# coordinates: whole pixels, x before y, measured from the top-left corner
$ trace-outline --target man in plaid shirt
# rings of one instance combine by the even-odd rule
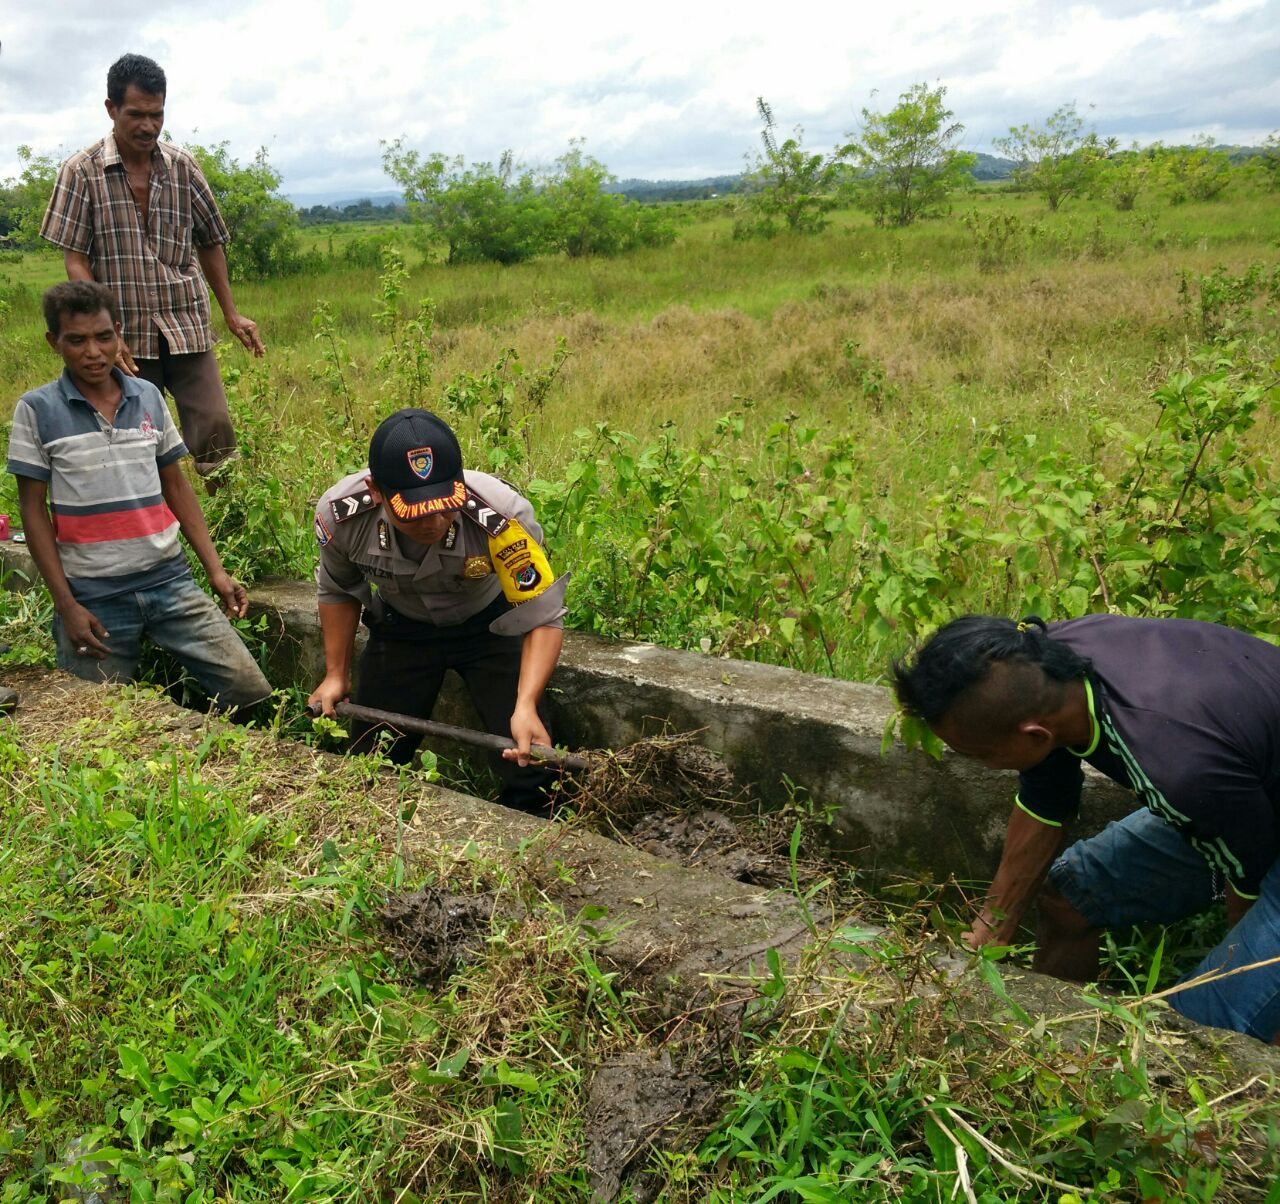
[[[235,439],[213,346],[206,279],[218,301],[229,329],[255,357],[265,354],[256,323],[238,312],[232,295],[223,245],[231,239],[208,184],[194,158],[185,149],[160,141],[167,84],[162,68],[146,57],[130,54],[119,58],[108,71],[106,109],[114,124],[111,134],[63,162],[41,230],[42,237],[62,248],[68,280],[98,280],[115,293],[124,324],[119,367],[169,391],[176,402],[184,438],[211,493],[216,486],[211,475],[235,450]]]

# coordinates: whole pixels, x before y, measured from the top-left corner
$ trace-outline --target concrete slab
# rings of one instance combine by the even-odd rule
[[[831,815],[834,850],[870,875],[927,875],[937,880],[990,878],[998,858],[1017,778],[950,756],[940,762],[897,745],[881,756],[881,738],[893,706],[884,687],[822,677],[775,666],[716,658],[639,642],[619,642],[570,631],[549,692],[558,741],[575,748],[620,748],[665,729],[702,732],[699,740],[723,759],[739,784],[751,787],[767,804],[782,805],[797,789]],[[251,610],[267,617],[275,681],[319,682],[323,661],[313,587],[304,583],[271,581],[254,588]],[[1132,809],[1132,797],[1095,774],[1087,784],[1082,832],[1093,831]],[[474,727],[478,719],[455,679],[437,708],[438,719]],[[432,747],[456,758],[459,747],[436,742]]]
[[[795,791],[809,798],[817,813],[830,813],[833,849],[873,878],[900,875],[986,880],[994,873],[1015,787],[1016,777],[949,756],[940,762],[897,745],[881,756],[881,737],[893,707],[884,687],[822,677],[779,667],[567,632],[563,656],[548,690],[558,741],[574,748],[620,748],[663,730],[701,731],[700,741],[723,759],[737,780],[770,805],[782,805]],[[250,617],[265,616],[273,683],[310,689],[323,676],[323,652],[312,583],[274,580],[260,583],[252,590]],[[1089,775],[1080,832],[1091,833],[1133,808],[1132,796],[1097,775]],[[459,682],[450,675],[435,717],[462,726],[479,727],[479,721]],[[34,575],[24,550],[0,544],[2,562]],[[457,744],[429,743],[433,749],[455,758],[471,755]]]

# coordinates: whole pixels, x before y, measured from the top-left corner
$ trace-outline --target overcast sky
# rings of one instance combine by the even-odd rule
[[[1205,132],[1220,142],[1255,144],[1280,125],[1280,0],[1108,0],[1078,4],[1025,0],[769,0],[645,0],[631,4],[553,0],[472,0],[447,6],[427,0],[223,0],[195,3],[154,0],[0,0],[0,179],[16,173],[19,143],[64,156],[106,133],[105,70],[114,57],[131,50],[154,57],[168,74],[167,126],[177,141],[226,142],[242,161],[264,144],[288,194],[350,189],[351,195],[393,187],[381,171],[379,140],[405,136],[410,146],[490,161],[510,147],[524,163],[550,163],[576,136],[619,177],[694,178],[739,171],[758,144],[757,95],[770,101],[779,127],[804,126],[806,145],[825,150],[857,127],[862,107],[885,110],[914,82],[944,83],[967,149],[984,151],[1013,124],[1042,121],[1057,105],[1074,100],[1099,133],[1129,140],[1180,142]]]

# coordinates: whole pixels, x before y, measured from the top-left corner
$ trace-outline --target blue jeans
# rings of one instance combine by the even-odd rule
[[[1071,845],[1049,870],[1052,886],[1095,927],[1110,928],[1150,922],[1167,923],[1207,910],[1216,897],[1214,875],[1202,856],[1170,825],[1144,808],[1111,825],[1098,835]],[[1172,1008],[1202,1024],[1246,1033],[1267,1042],[1280,1031],[1280,968],[1279,964],[1240,973],[1170,995]],[[1263,879],[1258,901],[1182,983],[1212,971],[1222,972],[1280,956],[1280,864],[1277,860]]]
[[[174,655],[221,710],[239,708],[258,702],[271,695],[271,686],[217,604],[188,575],[139,591],[131,592],[86,604],[109,634],[102,640],[110,654],[102,660],[75,651],[58,616],[52,621],[59,667],[83,679],[98,682],[133,681],[136,677],[143,636]]]

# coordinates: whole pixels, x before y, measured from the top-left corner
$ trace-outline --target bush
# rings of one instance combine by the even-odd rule
[[[619,194],[604,191],[604,184],[615,181],[603,164],[584,153],[579,143],[573,141],[569,151],[558,160],[545,182],[543,196],[550,210],[549,235],[552,244],[571,258],[593,255],[611,255],[640,246],[666,245],[675,239],[674,227],[657,207],[640,205]]]
[[[193,145],[190,149],[208,180],[231,235],[226,251],[230,278],[235,281],[284,276],[299,272],[309,265],[300,252],[297,212],[291,203],[278,194],[280,175],[269,165],[265,148],[260,148],[251,163],[243,166],[229,155],[227,142],[208,148]]]
[[[954,191],[973,182],[969,172],[976,162],[976,155],[956,150],[952,144],[965,128],[960,122],[947,125],[954,113],[945,107],[945,87],[930,88],[922,82],[900,95],[898,104],[886,115],[863,109],[864,124],[860,138],[848,149],[866,174],[858,189],[859,202],[873,214],[877,225],[907,226],[918,218],[939,214]]]
[[[757,99],[757,109],[763,124],[761,139],[764,151],[744,180],[744,195],[739,203],[733,231],[735,238],[759,237],[772,238],[782,227],[793,233],[815,234],[826,228],[829,213],[838,205],[837,190],[843,179],[843,151],[834,151],[828,155],[806,151],[803,146],[803,130],[796,126],[792,136],[778,143],[773,112],[763,97]]]
[[[16,149],[23,166],[19,177],[5,180],[0,186],[0,234],[10,240],[14,247],[23,250],[40,246],[39,230],[56,182],[57,164],[51,155],[35,153],[30,146],[22,145]]]
[[[461,157],[451,159],[438,152],[425,156],[404,147],[402,139],[384,145],[384,169],[404,189],[411,215],[435,242],[444,244],[448,264],[487,261],[509,264],[557,250],[573,258],[591,255],[613,255],[639,246],[666,245],[674,239],[674,228],[658,208],[640,205],[602,187],[613,179],[603,164],[586,154],[575,141],[550,172],[541,175],[518,165],[507,151],[496,166],[479,162],[468,167]]]

